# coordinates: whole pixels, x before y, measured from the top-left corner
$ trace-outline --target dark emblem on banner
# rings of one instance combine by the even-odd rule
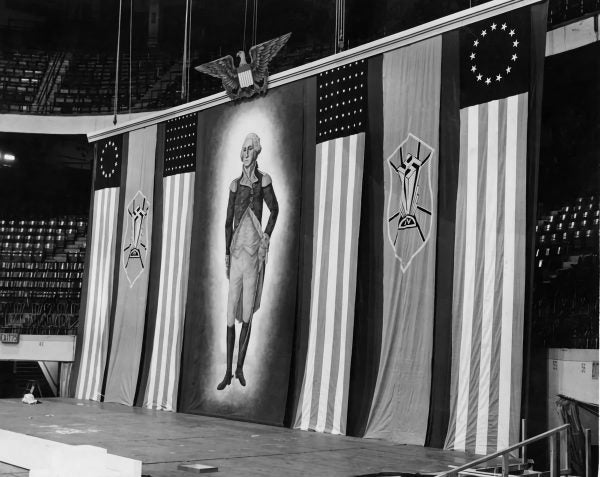
[[[275,38],[254,46],[249,50],[251,62],[247,63],[245,51],[238,51],[236,55],[239,59],[239,65],[235,67],[234,60],[231,55],[195,67],[196,70],[222,80],[222,84],[228,96],[233,100],[251,97],[258,93],[265,94],[268,86],[268,65],[273,58],[286,43],[292,34],[288,33],[282,36]]]
[[[143,272],[145,268],[148,251],[148,246],[147,239],[148,235],[147,222],[150,205],[148,200],[141,191],[138,191],[129,203],[127,207],[126,229],[124,237],[129,237],[123,249],[123,253],[122,260],[124,269],[131,287]]]
[[[389,241],[400,264],[403,272],[407,270],[413,258],[422,250],[429,239],[433,209],[430,168],[434,149],[412,134],[408,136],[386,160],[388,164],[390,175],[388,194],[388,209],[387,220]]]

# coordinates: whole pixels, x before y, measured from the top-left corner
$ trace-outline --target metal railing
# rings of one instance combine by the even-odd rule
[[[460,466],[451,469],[451,470],[436,474],[436,477],[456,477],[461,473],[478,476],[491,475],[498,475],[493,473],[477,471],[474,466],[485,463],[498,458],[502,458],[502,477],[508,477],[510,468],[509,453],[518,449],[524,449],[529,445],[535,442],[545,439],[549,439],[550,447],[550,477],[558,477],[562,474],[568,474],[568,469],[560,470],[560,433],[570,427],[570,424],[565,424],[510,446],[505,449],[482,457]],[[521,451],[521,460],[526,464],[526,451]]]

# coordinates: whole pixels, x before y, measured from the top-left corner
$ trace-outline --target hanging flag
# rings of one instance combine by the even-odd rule
[[[305,359],[304,376],[297,405],[294,427],[345,435],[353,332],[358,239],[367,113],[367,79],[368,63],[362,60],[321,74],[317,77],[317,105],[316,146],[312,235],[312,266],[308,345]]]
[[[371,261],[360,255],[359,261],[366,270],[359,272],[359,280],[371,280],[370,273],[366,268],[378,266],[379,304],[375,305],[362,299],[357,301],[357,314],[370,317],[381,326],[381,341],[377,376],[364,437],[383,438],[399,443],[424,445],[426,432],[430,393],[436,245],[438,148],[441,70],[441,37],[435,37],[383,55],[383,154],[371,157],[381,175],[381,181],[373,188],[369,188],[364,200],[364,206],[379,218],[375,225],[380,230],[366,231],[368,235],[377,234],[361,252],[371,257],[381,257],[381,261]],[[364,366],[356,361],[353,373],[360,373]],[[361,288],[366,289],[370,285],[361,283]]]
[[[544,20],[546,5],[521,9],[471,25],[460,31],[460,129],[456,207],[452,313],[452,355],[450,397],[450,419],[445,448],[485,454],[505,448],[518,440],[521,409],[521,393],[526,260],[527,169],[528,151],[528,138],[535,141],[536,131],[527,131],[530,120],[532,86],[531,66],[545,51],[532,33],[532,25]]]
[[[83,295],[79,326],[77,358],[74,370],[77,374],[75,397],[79,399],[102,400],[102,389],[108,342],[109,319],[113,298],[113,280],[117,242],[117,218],[120,195],[121,170],[126,170],[126,159],[123,152],[127,150],[127,136],[120,135],[98,142],[95,146],[94,192],[91,210],[91,226],[89,226],[87,272],[83,286]]]
[[[142,349],[148,288],[153,210],[154,171],[157,126],[149,126],[129,133],[128,150],[128,163],[121,226],[122,232],[121,247],[116,253],[119,258],[119,268],[116,303],[113,313],[112,333],[109,345],[110,350],[104,397],[104,401],[115,402],[131,406],[134,402]]]
[[[147,359],[142,382],[143,408],[176,411],[181,357],[182,341],[187,294],[190,246],[197,144],[197,114],[193,113],[168,120],[165,124],[160,126],[162,140],[157,148],[157,162],[161,162],[158,171],[162,176],[162,190],[159,195],[162,202],[162,209],[155,220],[156,247],[160,247],[160,253],[152,262],[153,274],[150,292],[154,297],[149,303],[149,318],[147,338]]]

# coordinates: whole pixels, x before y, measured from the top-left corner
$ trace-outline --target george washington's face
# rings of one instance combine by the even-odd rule
[[[244,167],[249,168],[255,164],[258,153],[254,146],[254,142],[251,137],[247,137],[244,142],[242,146],[241,155],[241,159],[243,163]]]

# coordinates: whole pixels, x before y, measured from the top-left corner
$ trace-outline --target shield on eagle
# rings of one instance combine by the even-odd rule
[[[410,265],[412,260],[425,246],[429,239],[433,215],[433,196],[431,184],[431,164],[435,150],[410,132],[407,137],[386,160],[389,172],[387,223],[388,239],[396,257],[400,262],[402,272],[406,271]]]
[[[125,229],[122,258],[122,263],[131,288],[143,272],[147,264],[147,259],[149,250],[148,237],[148,226],[150,203],[141,191],[138,190],[127,206],[125,221]]]

